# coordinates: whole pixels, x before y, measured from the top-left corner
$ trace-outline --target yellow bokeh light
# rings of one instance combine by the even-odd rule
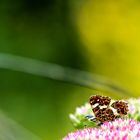
[[[85,3],[79,11],[79,14],[77,20],[77,24],[80,32],[81,38],[86,47],[88,54],[89,59],[90,69],[97,73],[99,73],[109,77],[110,78],[119,82],[126,87],[136,95],[138,96],[139,92],[140,75],[140,16],[140,4],[136,1],[112,1],[114,0],[106,1],[89,1]]]

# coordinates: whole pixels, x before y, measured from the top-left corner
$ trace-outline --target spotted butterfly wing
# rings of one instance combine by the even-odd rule
[[[123,101],[118,101],[120,100],[116,101],[115,102],[111,104],[111,108],[112,107],[118,111],[116,112],[122,116],[123,115],[127,115],[128,111],[129,111],[128,108],[128,103]]]
[[[107,96],[94,95],[90,97],[90,101],[89,101],[92,108],[92,110],[95,116],[96,120],[100,122],[101,123],[105,122],[106,121],[113,121],[117,118],[123,117],[122,116],[127,114],[128,110],[128,104],[126,102],[122,101],[116,101],[111,104],[111,98]]]

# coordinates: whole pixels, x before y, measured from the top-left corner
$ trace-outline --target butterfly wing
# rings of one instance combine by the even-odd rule
[[[128,108],[128,103],[124,101],[120,101],[122,100],[118,101],[120,100],[113,102],[111,106],[112,107],[117,110],[117,113],[122,116],[123,115],[127,115],[128,111],[129,111]]]

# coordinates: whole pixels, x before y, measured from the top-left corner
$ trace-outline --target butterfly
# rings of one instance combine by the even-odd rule
[[[110,97],[106,96],[96,95],[94,95],[90,97],[89,102],[90,104],[95,117],[94,118],[90,116],[89,118],[89,116],[85,117],[92,121],[96,121],[95,120],[101,123],[102,124],[104,122],[109,121],[113,121],[118,118],[123,118],[126,114],[127,116],[128,110],[128,103],[124,101],[120,100],[114,101],[112,101]]]

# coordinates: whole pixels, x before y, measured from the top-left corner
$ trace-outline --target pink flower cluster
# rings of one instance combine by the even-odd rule
[[[74,133],[70,133],[62,140],[140,140],[140,122],[134,121],[136,120],[126,119],[127,120],[119,119],[114,120],[116,121],[110,122],[106,122],[98,128],[86,128],[82,130],[79,130]]]

